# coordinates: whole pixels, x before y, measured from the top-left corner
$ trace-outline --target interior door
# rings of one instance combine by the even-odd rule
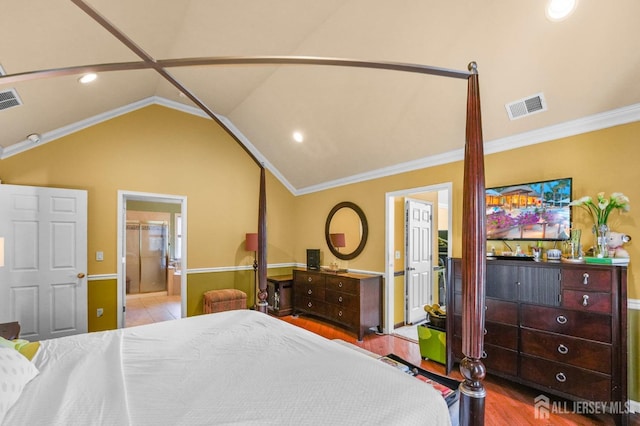
[[[0,322],[19,321],[21,326],[21,337],[30,340],[40,340],[87,332],[87,192],[80,190],[34,187],[2,184],[0,188],[0,236],[5,237],[5,267],[0,269]]]
[[[425,320],[426,315],[423,306],[431,303],[432,295],[432,271],[433,267],[432,248],[433,241],[432,226],[432,204],[425,201],[406,199],[405,206],[406,245],[407,243],[406,256],[405,292],[406,301],[405,306],[405,323],[412,324]]]

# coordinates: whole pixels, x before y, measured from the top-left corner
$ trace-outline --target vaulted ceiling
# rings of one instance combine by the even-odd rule
[[[0,64],[6,76],[0,78],[0,92],[18,94],[21,105],[0,110],[0,135],[1,159],[35,146],[26,136],[37,132],[43,144],[90,124],[154,102],[202,115],[207,110],[229,127],[256,158],[276,174],[294,194],[461,158],[464,144],[466,81],[416,73],[342,66],[277,64],[174,66],[182,58],[281,56],[302,56],[419,64],[465,71],[470,61],[478,62],[486,152],[506,149],[640,119],[640,37],[636,36],[640,4],[637,0],[582,0],[570,18],[556,23],[547,20],[541,0],[442,1],[428,0],[172,0],[33,0],[2,2],[3,23],[0,27]],[[511,120],[504,105],[542,94],[547,110]],[[99,74],[94,84],[80,85],[78,79],[88,65],[120,64]],[[292,140],[294,130],[306,136],[302,144]],[[173,66],[162,69],[163,61]]]

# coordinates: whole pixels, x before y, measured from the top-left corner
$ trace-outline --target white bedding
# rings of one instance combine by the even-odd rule
[[[41,373],[26,386],[21,397],[7,415],[3,425],[176,425],[265,424],[326,425],[349,424],[387,425],[450,424],[446,403],[433,388],[373,358],[302,329],[255,311],[241,310],[193,317],[138,327],[66,337],[43,342],[33,361]]]

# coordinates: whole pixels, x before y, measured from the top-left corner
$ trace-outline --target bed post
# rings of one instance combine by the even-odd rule
[[[485,238],[485,193],[483,151],[483,146],[477,66],[475,62],[471,62],[468,67],[471,74],[468,80],[467,115],[464,170],[462,244],[462,351],[465,356],[460,365],[460,371],[464,379],[460,387],[460,425],[484,425],[485,398],[486,392],[482,381],[485,376],[486,370],[481,360],[484,340],[486,247]]]
[[[263,313],[267,313],[267,308],[268,304],[267,300],[267,254],[266,209],[266,196],[265,167],[261,163],[260,168],[260,182],[259,201],[258,224],[258,275],[258,287],[256,309]]]

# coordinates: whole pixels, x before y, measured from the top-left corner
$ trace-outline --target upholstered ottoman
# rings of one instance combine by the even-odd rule
[[[203,298],[204,312],[205,314],[240,309],[246,309],[247,294],[242,291],[235,289],[221,289],[219,290],[211,290],[204,293]]]

